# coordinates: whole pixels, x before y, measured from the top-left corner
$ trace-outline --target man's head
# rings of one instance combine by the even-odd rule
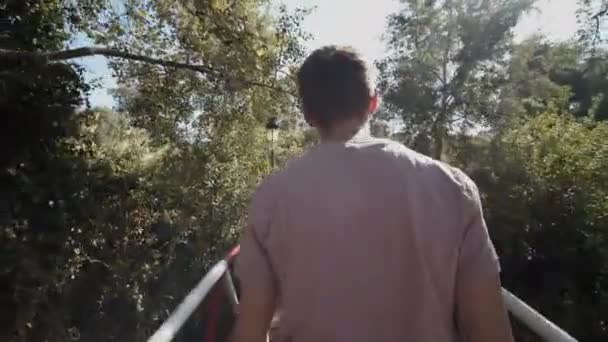
[[[377,104],[377,98],[370,84],[367,67],[364,61],[350,48],[344,48],[333,46],[327,46],[314,51],[305,61],[298,72],[297,79],[305,117],[309,124],[323,132],[330,131],[342,125],[356,125],[355,130],[365,123],[371,113],[375,111]]]

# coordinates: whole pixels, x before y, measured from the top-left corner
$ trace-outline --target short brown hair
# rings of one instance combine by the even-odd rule
[[[368,78],[368,72],[366,64],[352,48],[348,47],[326,46],[315,51],[306,59],[297,74],[298,87],[305,114],[311,116],[321,127],[327,127],[333,123],[359,115],[365,114],[370,105],[371,89]]]

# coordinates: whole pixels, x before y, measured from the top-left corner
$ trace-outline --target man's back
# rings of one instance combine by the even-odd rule
[[[258,190],[250,208],[249,229],[242,242],[242,254],[238,272],[249,280],[271,274],[279,294],[282,313],[281,330],[295,341],[451,341],[455,339],[455,293],[458,282],[461,278],[486,276],[498,273],[498,262],[484,225],[476,187],[462,172],[420,155],[394,142],[364,137],[345,143],[322,143],[268,179]]]
[[[235,342],[265,342],[277,305],[282,311],[282,329],[296,342],[418,341],[446,342],[456,339],[456,328],[470,342],[509,342],[513,340],[501,295],[497,259],[484,222],[478,192],[474,184],[461,172],[419,155],[397,144],[356,135],[378,108],[378,96],[371,84],[366,63],[352,49],[328,46],[314,51],[299,68],[296,78],[305,121],[319,133],[321,144],[268,179],[259,188],[251,203],[247,225],[242,236],[238,272],[241,282],[241,302],[233,336]]]

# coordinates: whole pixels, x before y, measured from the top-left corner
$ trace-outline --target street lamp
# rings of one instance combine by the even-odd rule
[[[267,138],[270,143],[270,158],[271,166],[274,170],[275,164],[275,154],[274,147],[275,143],[278,139],[279,135],[279,120],[275,117],[271,117],[268,121],[266,125],[267,133]]]

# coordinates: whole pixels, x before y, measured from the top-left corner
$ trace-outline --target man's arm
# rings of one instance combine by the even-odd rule
[[[275,309],[275,295],[272,289],[260,287],[250,286],[242,282],[241,289],[241,301],[239,304],[239,313],[232,335],[231,342],[267,342],[270,325]]]
[[[500,268],[497,256],[489,235],[483,215],[481,201],[477,187],[468,177],[461,173],[459,174],[461,180],[465,197],[463,201],[463,212],[465,216],[465,227],[461,244],[456,282],[456,319],[460,333],[466,342],[510,342],[514,341],[508,316],[502,296],[500,278]]]
[[[238,314],[231,338],[231,342],[267,342],[271,321],[276,308],[276,289],[274,273],[260,243],[250,225],[245,231],[241,243],[241,251],[237,261],[237,270],[240,282],[240,302],[238,306]]]
[[[271,188],[266,183],[258,188],[254,195],[248,211],[248,222],[243,232],[240,243],[240,253],[236,260],[236,272],[239,279],[241,296],[238,310],[238,314],[231,338],[231,342],[267,342],[271,321],[276,307],[277,287],[276,276],[269,258],[268,252],[263,243],[265,237],[269,234],[271,214],[273,210]]]
[[[471,342],[484,342],[488,341],[503,342],[510,342],[514,341],[509,320],[502,296],[499,277],[497,275],[485,278],[481,278],[473,282],[460,285],[457,291],[457,319],[461,335],[464,341]]]

